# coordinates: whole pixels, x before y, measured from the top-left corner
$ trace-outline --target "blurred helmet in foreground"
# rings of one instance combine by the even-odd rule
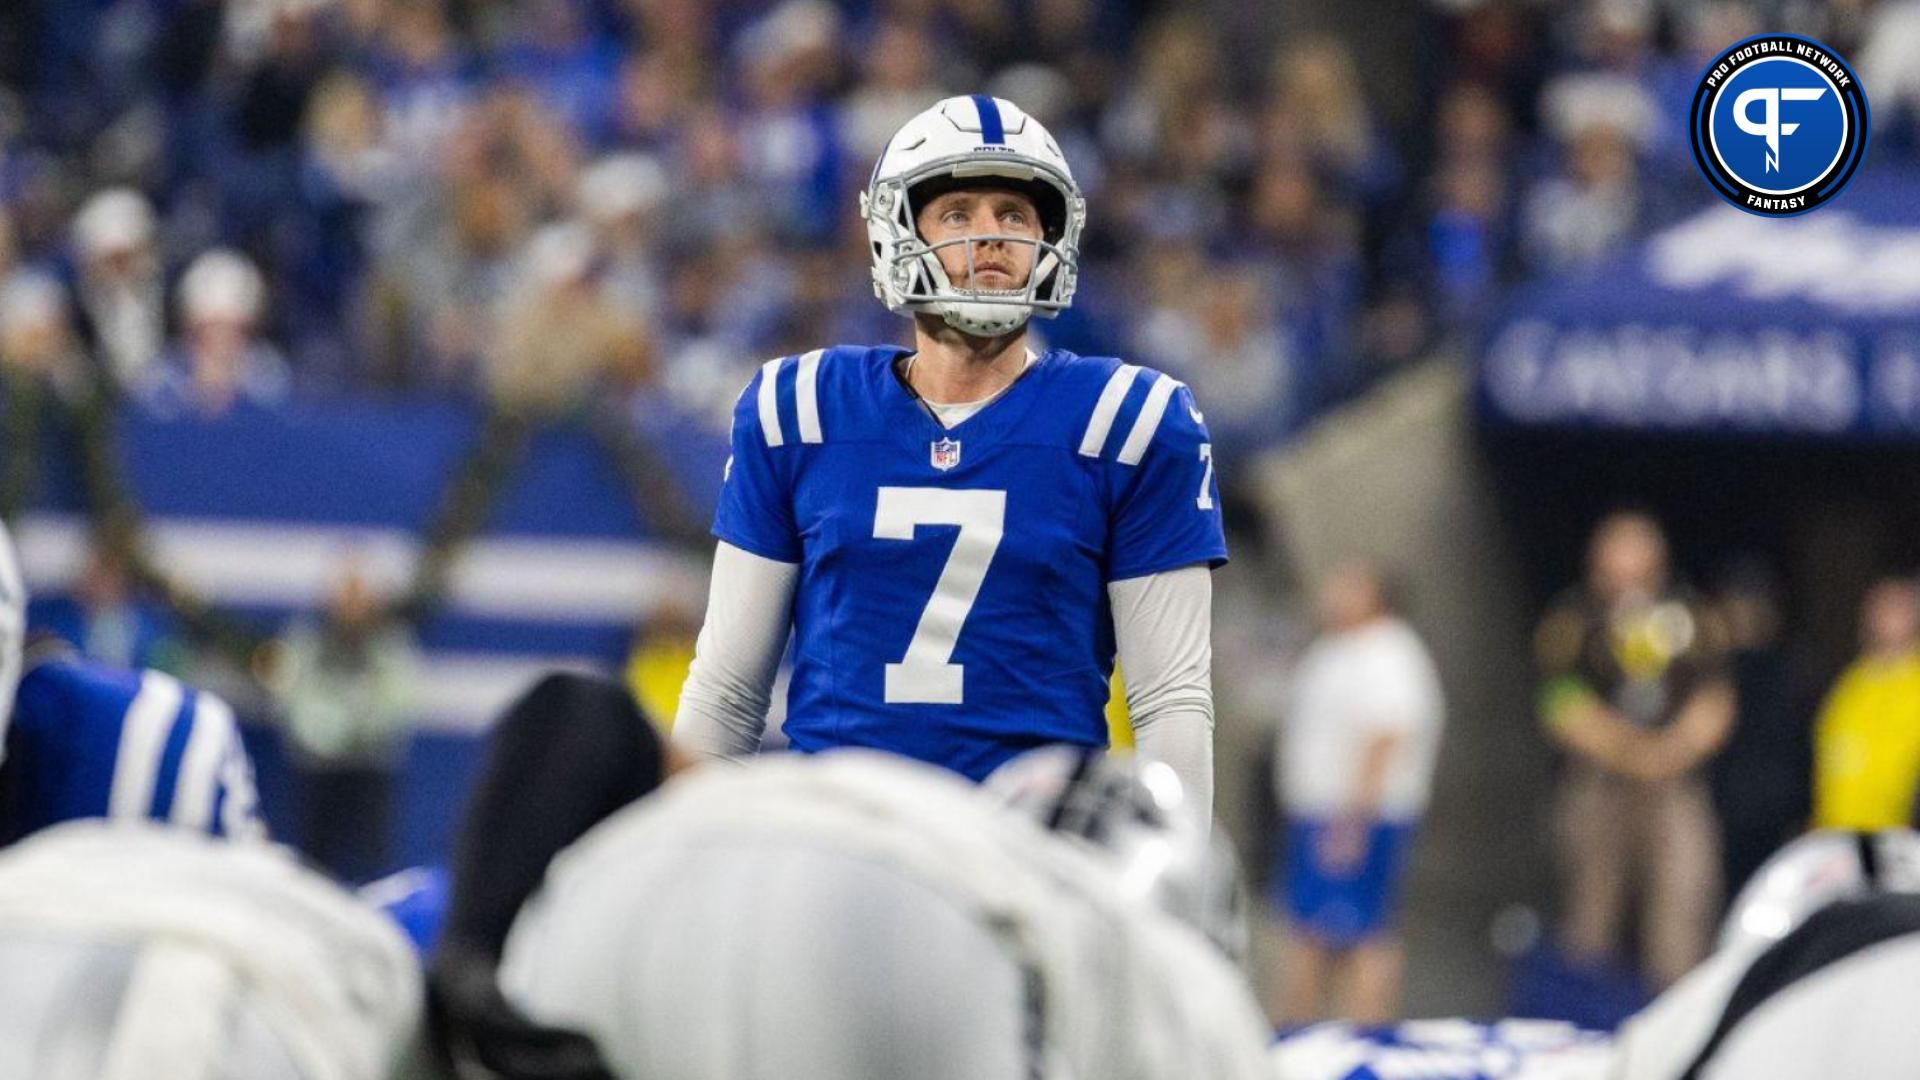
[[[499,987],[536,1022],[591,1036],[614,1075],[632,1080],[790,1080],[794,1078],[956,1080],[1015,1076],[1035,1080],[1271,1080],[1267,1028],[1244,977],[1201,938],[1162,912],[1119,896],[1099,861],[1010,816],[972,784],[930,765],[869,751],[839,750],[818,755],[775,755],[735,769],[696,769],[602,821],[555,859],[538,894],[521,910],[503,953]]]
[[[1771,857],[1740,892],[1722,925],[1719,942],[1721,948],[1750,943],[1763,945],[1786,936],[1814,912],[1836,900],[1879,892],[1920,892],[1920,834],[1906,828],[1877,831],[1822,830],[1794,840]]]
[[[1132,755],[1116,756],[1099,749],[1058,744],[1039,748],[1010,760],[987,778],[984,789],[1007,807],[1093,851],[1114,870],[1124,894],[1150,903],[1194,926],[1238,964],[1246,960],[1248,930],[1237,862],[1225,842],[1212,837],[1207,824],[1187,801],[1179,780],[1169,765]]]
[[[0,1052],[0,1076],[48,1079],[164,1076],[169,1080],[385,1080],[415,1036],[422,990],[417,963],[396,927],[282,849],[226,842],[162,826],[129,822],[78,822],[46,830],[0,853]]]

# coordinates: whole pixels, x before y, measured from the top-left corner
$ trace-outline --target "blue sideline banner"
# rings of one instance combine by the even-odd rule
[[[1662,432],[1920,438],[1920,200],[1912,197],[1920,176],[1863,175],[1842,201],[1818,214],[1776,221],[1715,204],[1591,271],[1524,285],[1486,334],[1479,356],[1478,397],[1482,414],[1494,424]]]

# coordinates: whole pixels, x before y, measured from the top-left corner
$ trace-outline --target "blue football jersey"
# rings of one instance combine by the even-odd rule
[[[992,403],[950,430],[935,420],[895,375],[898,347],[839,347],[766,362],[740,399],[713,533],[721,540],[759,556],[801,566],[793,617],[793,665],[784,733],[797,750],[868,746],[940,764],[977,779],[1020,751],[1048,742],[1104,745],[1104,711],[1115,648],[1107,591],[1110,582],[1227,559],[1209,436],[1188,388],[1167,375],[1120,361],[1049,350]]]
[[[0,763],[0,842],[11,842],[42,828],[82,818],[150,818],[217,835],[249,837],[261,834],[253,770],[230,707],[218,698],[156,671],[124,671],[68,655],[33,664],[20,681]]]

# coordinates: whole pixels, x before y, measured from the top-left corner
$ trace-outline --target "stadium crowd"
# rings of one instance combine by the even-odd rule
[[[1077,305],[1045,334],[1076,351],[1146,357],[1192,383],[1228,461],[1295,432],[1315,412],[1475,321],[1516,277],[1587,267],[1631,239],[1712,199],[1693,172],[1679,118],[1706,51],[1764,27],[1814,32],[1857,60],[1875,95],[1875,154],[1911,151],[1914,89],[1900,64],[1913,4],[1659,4],[1594,0],[1567,14],[1510,2],[1423,7],[1414,99],[1381,101],[1340,36],[1287,33],[1274,45],[1237,41],[1199,12],[1094,2],[694,3],[683,0],[259,0],[8,4],[0,18],[0,347],[9,365],[73,384],[104,374],[152,409],[208,414],[330,394],[486,394],[534,413],[566,412],[598,386],[719,418],[759,359],[823,340],[886,340],[898,330],[870,296],[854,195],[888,132],[943,94],[982,89],[1019,101],[1059,134],[1096,214]]]

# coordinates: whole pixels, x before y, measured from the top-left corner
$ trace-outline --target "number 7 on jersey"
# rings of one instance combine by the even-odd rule
[[[884,699],[885,703],[962,704],[964,699],[964,666],[950,662],[958,637],[975,601],[1004,532],[1006,492],[1002,490],[957,490],[938,488],[879,487],[874,528],[875,538],[912,541],[919,525],[957,525],[960,532],[901,661],[885,665]]]

